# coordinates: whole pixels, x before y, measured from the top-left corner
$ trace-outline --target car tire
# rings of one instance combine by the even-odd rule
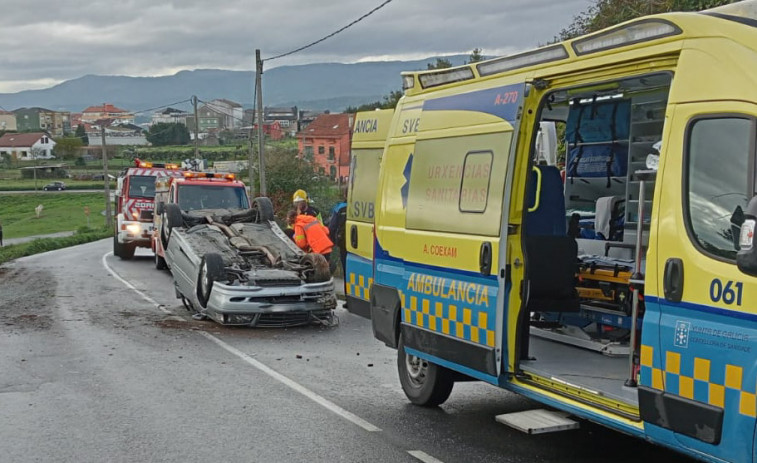
[[[178,227],[183,227],[184,225],[181,209],[177,204],[167,204],[165,207],[165,214],[163,218],[162,228],[166,229],[164,233],[165,237],[165,241],[164,246],[167,246],[173,228]]]
[[[451,394],[454,384],[451,372],[445,368],[414,356],[408,355],[405,351],[403,337],[400,333],[397,355],[398,371],[402,388],[411,403],[425,407],[435,407],[445,402]]]
[[[254,199],[252,209],[256,211],[255,216],[255,223],[263,223],[275,220],[274,213],[274,209],[272,203],[268,197],[258,197]]]
[[[329,264],[323,255],[316,253],[308,253],[300,258],[300,263],[310,268],[305,271],[305,279],[306,283],[314,283],[328,281],[331,277],[331,273],[329,269]]]
[[[155,266],[157,270],[163,270],[167,269],[167,265],[165,259],[156,252],[155,253]]]
[[[220,254],[214,253],[207,253],[202,258],[198,274],[198,280],[196,285],[198,301],[203,308],[206,308],[211,294],[214,282],[226,279],[226,272],[224,263]]]

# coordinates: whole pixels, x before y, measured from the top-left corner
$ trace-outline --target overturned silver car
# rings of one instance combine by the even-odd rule
[[[167,204],[164,211],[167,228],[166,262],[173,276],[177,295],[188,309],[226,325],[244,325],[264,327],[287,327],[317,322],[333,324],[336,304],[334,285],[326,260],[322,255],[303,252],[286,236],[273,219],[273,209],[269,198],[255,198],[252,209],[240,211],[218,209],[183,212],[177,204]]]

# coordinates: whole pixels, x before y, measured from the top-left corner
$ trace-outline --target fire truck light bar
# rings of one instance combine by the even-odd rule
[[[227,180],[235,180],[236,175],[232,173],[222,173],[200,172],[184,172],[183,174],[185,178],[211,178]]]

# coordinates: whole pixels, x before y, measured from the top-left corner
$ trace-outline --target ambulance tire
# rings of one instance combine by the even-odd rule
[[[200,265],[200,269],[198,273],[197,290],[197,299],[203,309],[207,307],[214,282],[226,279],[226,272],[224,263],[221,255],[217,253],[208,253],[203,256]]]
[[[451,394],[454,384],[453,376],[450,371],[445,368],[410,355],[405,353],[403,337],[400,333],[398,348],[398,369],[400,380],[403,390],[408,398],[413,404],[426,407],[435,407],[445,402]]]
[[[256,223],[263,223],[274,220],[274,211],[272,203],[270,199],[266,197],[256,197],[253,202],[253,210],[257,210],[256,217]]]

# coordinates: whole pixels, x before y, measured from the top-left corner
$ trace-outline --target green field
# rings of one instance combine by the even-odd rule
[[[36,186],[37,191],[42,191],[45,185],[54,181],[62,181],[66,184],[66,189],[73,190],[87,189],[96,190],[104,190],[104,182],[101,180],[97,181],[91,180],[54,179],[37,179]],[[10,180],[4,179],[0,179],[0,191],[35,191],[35,181],[32,179],[16,179]],[[116,181],[110,181],[111,189],[115,189]]]
[[[84,212],[85,206],[90,208],[90,226],[95,229],[104,225],[104,216],[100,213],[105,210],[104,193],[51,193],[7,194],[0,195],[0,220],[3,226],[4,238],[14,238],[76,230],[83,226],[87,226],[87,218]],[[44,207],[39,218],[36,217],[35,208],[40,204]]]

